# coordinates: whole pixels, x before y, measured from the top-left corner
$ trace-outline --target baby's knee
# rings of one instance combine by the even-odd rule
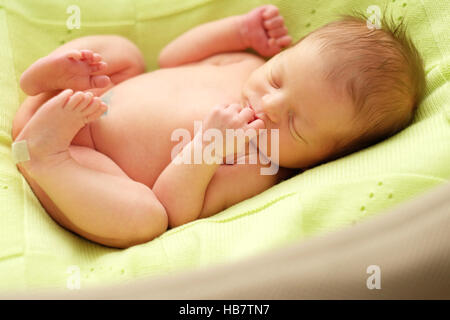
[[[129,247],[140,244],[146,243],[156,238],[164,233],[168,228],[168,217],[164,207],[157,199],[152,197],[151,199],[144,200],[142,204],[142,211],[133,213],[136,214],[136,221],[134,228],[130,228],[131,233],[129,238],[123,243],[123,247]]]
[[[144,72],[146,68],[145,60],[143,55],[141,51],[134,42],[124,37],[115,35],[111,35],[111,40],[116,44],[117,50],[123,51],[124,55],[128,60],[129,63],[140,73]]]

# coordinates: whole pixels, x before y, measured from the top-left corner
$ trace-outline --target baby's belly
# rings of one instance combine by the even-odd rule
[[[180,142],[171,140],[172,133],[177,129],[186,129],[192,138],[194,127],[194,120],[201,121],[212,107],[218,103],[239,102],[240,89],[238,86],[229,88],[225,92],[222,88],[213,86],[197,88],[195,84],[188,85],[185,81],[168,85],[163,81],[154,82],[148,74],[124,82],[113,88],[109,105],[108,114],[91,124],[91,134],[96,150],[108,156],[125,171],[130,178],[145,184],[151,188],[159,175],[170,162],[172,150]]]

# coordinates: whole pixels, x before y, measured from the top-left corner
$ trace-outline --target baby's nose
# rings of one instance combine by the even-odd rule
[[[281,107],[280,101],[276,96],[272,94],[268,94],[268,95],[263,96],[262,103],[262,110],[272,122],[277,123],[280,121],[281,117],[282,108]]]

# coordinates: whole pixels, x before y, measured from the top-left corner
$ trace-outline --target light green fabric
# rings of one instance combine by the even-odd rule
[[[65,42],[78,37],[93,34],[120,34],[134,41],[144,53],[150,70],[156,68],[156,59],[161,48],[172,39],[195,25],[230,15],[243,13],[258,5],[269,2],[278,5],[294,38],[298,39],[310,31],[334,19],[335,15],[353,7],[364,10],[370,5],[379,4],[382,8],[385,1],[367,0],[342,0],[338,1],[294,0],[267,1],[251,0],[122,0],[58,0],[0,0],[0,270],[0,290],[46,287],[65,287],[71,265],[80,267],[82,287],[132,279],[144,276],[156,276],[190,268],[239,259],[281,246],[293,241],[337,229],[357,222],[448,180],[450,176],[450,44],[449,31],[450,3],[445,0],[388,0],[395,17],[406,16],[409,22],[409,30],[425,58],[428,84],[426,97],[419,109],[413,124],[399,134],[380,144],[352,155],[305,172],[215,216],[193,222],[169,231],[154,241],[125,250],[117,250],[103,247],[85,240],[61,228],[46,214],[24,179],[13,165],[10,153],[12,119],[24,96],[18,86],[19,76],[31,63]],[[81,9],[81,29],[70,32],[66,29],[67,7],[76,3]]]

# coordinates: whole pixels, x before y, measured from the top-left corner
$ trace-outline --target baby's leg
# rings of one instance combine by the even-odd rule
[[[102,35],[100,36],[89,36],[75,39],[56,49],[52,54],[57,55],[73,50],[81,50],[85,49],[90,50],[101,55],[103,59],[107,64],[107,68],[102,73],[109,76],[113,84],[115,85],[125,80],[138,75],[144,73],[146,69],[144,58],[139,48],[132,42],[124,37],[113,35]]]
[[[99,96],[112,86],[132,77],[139,75],[145,71],[145,63],[142,55],[138,48],[130,41],[122,37],[116,36],[90,36],[73,40],[58,48],[48,56],[39,60],[23,73],[21,80],[21,84],[23,91],[32,96],[27,97],[17,112],[14,121],[12,135],[14,139],[41,105],[64,89],[83,90],[91,91],[94,95]],[[92,71],[90,66],[96,66],[102,69],[97,71]],[[70,56],[79,57],[83,55],[88,59],[80,59],[76,60]],[[106,86],[103,88],[91,88],[94,86]],[[56,75],[57,69],[60,75]]]
[[[110,85],[110,78],[103,73],[107,66],[107,63],[103,61],[102,56],[89,50],[70,50],[60,54],[52,54],[36,61],[33,65],[24,72],[20,81],[20,85],[24,92],[31,96],[34,96],[40,93],[64,89],[69,88],[75,90],[87,90],[95,88],[104,88]]]
[[[26,140],[31,159],[18,165],[22,173],[32,179],[49,197],[62,216],[56,219],[66,227],[91,239],[110,246],[124,247],[148,241],[161,234],[167,229],[168,215],[149,187],[130,179],[116,167],[114,174],[109,173],[109,169],[95,170],[90,166],[83,166],[71,156],[69,148],[71,140],[78,130],[88,122],[96,120],[107,108],[98,98],[94,98],[88,93],[79,92],[75,94],[70,90],[66,90],[45,103],[36,113],[17,137],[16,141]]]
[[[108,87],[110,78],[113,85],[132,77],[145,72],[145,63],[142,55],[138,48],[130,41],[118,36],[91,36],[76,39],[60,47],[47,56],[37,61],[24,72],[21,78],[21,86],[25,93],[31,96],[44,92],[63,89],[84,90]]]

